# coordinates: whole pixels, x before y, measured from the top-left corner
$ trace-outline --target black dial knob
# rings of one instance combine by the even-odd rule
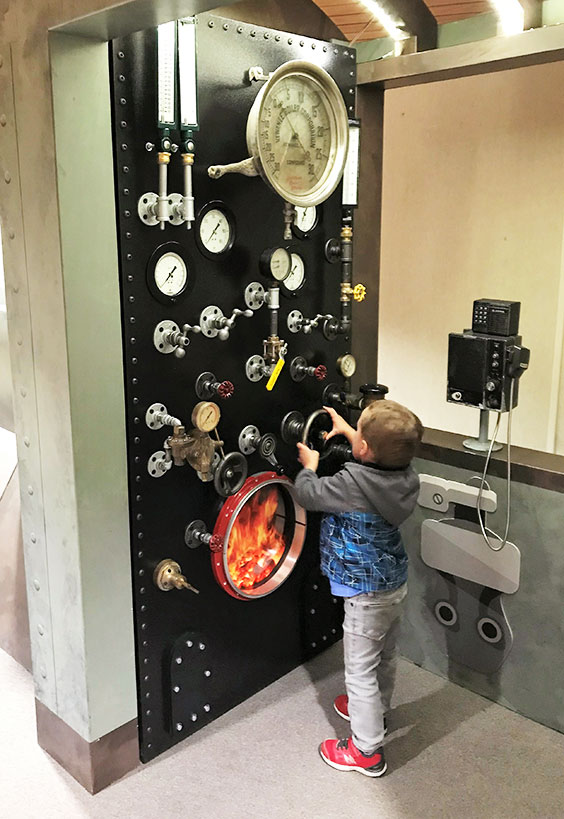
[[[369,383],[360,386],[359,390],[362,395],[362,406],[363,408],[373,401],[384,399],[389,390],[385,385]]]

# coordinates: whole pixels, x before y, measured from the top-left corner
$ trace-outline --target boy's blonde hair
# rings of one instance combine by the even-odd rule
[[[359,419],[359,426],[362,437],[368,445],[374,456],[377,463],[383,466],[395,468],[407,467],[415,455],[423,434],[423,426],[417,416],[403,405],[387,399],[372,401],[363,411]]]

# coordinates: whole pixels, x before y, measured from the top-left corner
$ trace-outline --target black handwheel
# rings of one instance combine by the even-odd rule
[[[324,409],[319,409],[311,414],[307,419],[304,426],[301,441],[310,448],[317,450],[320,454],[320,459],[326,458],[329,453],[330,448],[326,446],[326,433],[332,429],[332,421],[328,412]]]
[[[234,494],[239,491],[243,485],[248,475],[248,464],[246,458],[240,452],[232,452],[227,455],[221,460],[216,469],[214,475],[214,486],[219,495],[223,497],[227,497]]]

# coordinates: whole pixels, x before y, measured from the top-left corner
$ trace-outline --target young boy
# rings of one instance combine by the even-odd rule
[[[344,597],[344,652],[346,693],[335,698],[334,707],[339,715],[350,721],[352,737],[326,740],[319,747],[322,759],[337,770],[355,770],[372,777],[382,776],[387,768],[381,744],[385,734],[385,715],[389,708],[395,679],[395,647],[403,599],[407,590],[407,558],[398,527],[411,513],[416,503],[419,489],[419,479],[410,464],[423,434],[422,423],[410,410],[391,400],[376,400],[362,411],[356,430],[331,408],[326,408],[334,424],[326,439],[342,434],[350,441],[355,461],[347,463],[335,476],[320,478],[316,475],[320,454],[299,443],[299,460],[303,467],[295,479],[296,498],[305,509],[323,512],[320,534],[321,570],[330,580],[332,594]]]

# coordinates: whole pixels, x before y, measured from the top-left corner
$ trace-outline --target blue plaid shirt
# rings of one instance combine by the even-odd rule
[[[336,514],[332,513],[323,515],[321,524],[320,539],[321,570],[334,583],[344,585],[360,593],[397,589],[407,581],[407,572],[408,560],[398,528],[389,523],[380,514],[364,512],[346,512]]]

